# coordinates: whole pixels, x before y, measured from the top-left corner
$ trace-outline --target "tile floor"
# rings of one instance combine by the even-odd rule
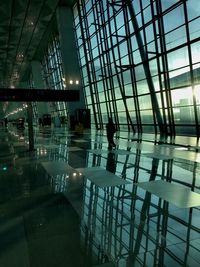
[[[155,266],[179,267],[184,266],[195,267],[200,266],[200,149],[199,141],[195,138],[187,137],[165,138],[148,134],[140,135],[135,135],[124,133],[118,133],[116,139],[117,148],[108,152],[106,138],[101,131],[86,131],[83,136],[78,136],[62,128],[34,128],[35,151],[28,151],[28,142],[27,129],[20,131],[9,125],[8,129],[0,128],[0,266],[5,267],[71,267],[114,266],[120,267]]]

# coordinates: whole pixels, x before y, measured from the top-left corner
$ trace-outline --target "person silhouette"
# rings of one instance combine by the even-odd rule
[[[116,172],[116,162],[115,155],[114,151],[109,151],[109,152],[107,156],[106,170],[111,172],[114,173]]]
[[[112,149],[112,147],[116,147],[116,145],[113,140],[114,134],[116,131],[116,130],[115,126],[111,117],[109,117],[108,122],[106,125],[106,129],[108,144],[108,149]]]

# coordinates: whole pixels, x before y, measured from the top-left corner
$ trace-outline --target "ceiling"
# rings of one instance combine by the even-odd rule
[[[0,88],[4,87],[8,88],[14,86],[18,86],[19,82],[23,80],[32,60],[37,59],[48,40],[47,41],[48,32],[52,30],[52,27],[55,27],[55,13],[58,5],[73,6],[77,0],[8,0],[4,0],[0,2]],[[2,117],[2,109],[3,105],[0,105],[0,114]]]
[[[52,25],[52,19],[54,16],[58,4],[71,6],[77,1],[73,0],[7,0],[3,1],[0,1],[0,87],[9,87],[16,84],[19,80],[23,78],[23,73],[27,68],[31,60],[33,60],[37,50],[40,50],[40,47],[44,40],[45,32],[47,32]]]

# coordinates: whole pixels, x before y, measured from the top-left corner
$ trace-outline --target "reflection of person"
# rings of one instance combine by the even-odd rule
[[[76,134],[81,135],[82,135],[84,130],[83,125],[82,123],[78,122],[75,126],[75,130]]]
[[[106,170],[109,171],[113,173],[115,173],[116,169],[116,164],[115,153],[109,152],[107,158]]]
[[[39,122],[39,126],[42,126],[42,118],[40,117],[38,121]]]
[[[108,145],[108,149],[112,149],[112,147],[116,147],[116,145],[113,140],[114,134],[116,131],[115,125],[114,124],[112,118],[109,118],[108,122],[106,126],[107,135]]]

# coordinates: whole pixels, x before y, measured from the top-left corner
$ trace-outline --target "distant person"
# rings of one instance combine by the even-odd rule
[[[109,117],[108,122],[106,126],[107,137],[108,143],[108,149],[112,149],[112,147],[116,147],[116,145],[113,140],[114,134],[116,131],[116,130],[115,126],[111,117]]]

